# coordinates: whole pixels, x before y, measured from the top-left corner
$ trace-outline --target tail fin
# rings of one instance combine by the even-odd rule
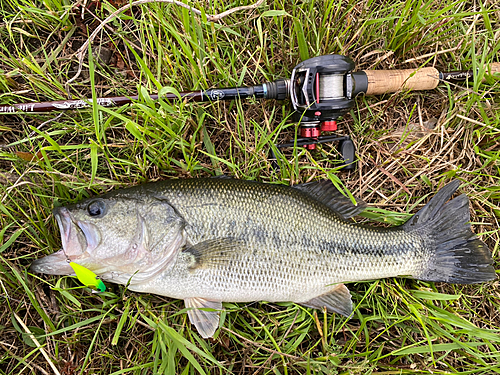
[[[431,248],[432,255],[426,268],[419,274],[414,276],[414,278],[427,281],[444,282],[463,284],[469,284],[485,282],[496,278],[495,270],[492,266],[493,261],[488,247],[474,235],[470,227],[469,198],[464,194],[446,203],[461,184],[457,179],[444,187],[432,198],[428,204],[403,225],[404,230],[410,232],[417,232],[421,234]]]

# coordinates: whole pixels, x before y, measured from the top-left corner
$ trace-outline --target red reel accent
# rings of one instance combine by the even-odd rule
[[[325,121],[321,123],[321,131],[329,132],[336,131],[337,129],[337,123],[334,119],[333,121]]]
[[[314,127],[303,127],[300,129],[301,137],[310,138],[314,138],[319,136],[320,135],[320,131],[318,128]]]
[[[309,150],[314,150],[316,148],[316,144],[310,144],[303,146],[303,147]]]
[[[320,129],[317,127],[301,127],[300,130],[301,137],[306,138],[316,138],[320,136]],[[316,148],[316,144],[308,144],[310,145],[305,145],[304,147],[309,150],[313,150]]]

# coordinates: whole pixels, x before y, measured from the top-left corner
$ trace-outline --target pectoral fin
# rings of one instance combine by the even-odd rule
[[[350,292],[344,284],[338,284],[329,292],[323,295],[314,298],[308,301],[299,304],[304,306],[319,309],[325,308],[329,311],[337,313],[349,317],[352,312],[352,305]]]
[[[230,267],[242,260],[247,251],[245,244],[240,240],[232,238],[218,238],[220,239],[215,239],[204,241],[192,246],[184,248],[182,252],[191,254],[193,257],[193,264],[189,267],[191,271],[195,270],[198,268],[207,268],[218,267],[222,265]]]
[[[222,309],[222,303],[218,301],[212,301],[201,298],[188,298],[184,300],[190,322],[196,327],[200,335],[204,338],[212,337],[218,327],[219,321],[219,314]]]

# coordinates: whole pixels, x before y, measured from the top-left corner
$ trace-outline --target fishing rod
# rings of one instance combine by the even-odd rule
[[[250,98],[283,100],[290,99],[294,110],[293,120],[299,123],[299,138],[293,143],[277,145],[278,148],[289,147],[296,144],[312,150],[320,143],[339,141],[339,150],[344,159],[345,169],[354,169],[355,152],[353,143],[349,136],[322,136],[321,132],[333,132],[337,130],[337,119],[354,106],[355,98],[358,94],[377,95],[392,93],[402,90],[430,90],[436,88],[440,82],[461,82],[473,79],[476,73],[471,70],[467,71],[441,72],[431,66],[418,69],[390,70],[370,70],[354,71],[356,65],[349,57],[341,55],[324,55],[304,60],[292,70],[291,79],[282,79],[253,86],[226,88],[217,88],[206,90],[181,92],[178,96],[172,93],[162,94],[161,99],[172,101],[180,99],[195,102],[211,102]],[[34,113],[80,109],[92,107],[92,99],[86,99],[39,102],[5,105],[0,105],[0,114]],[[97,104],[106,107],[122,106],[138,100],[139,95],[96,98]],[[487,66],[487,73],[500,73],[500,63],[492,63]],[[150,96],[152,100],[157,100],[161,97],[156,94]]]

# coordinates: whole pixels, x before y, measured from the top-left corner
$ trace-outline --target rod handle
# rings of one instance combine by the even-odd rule
[[[488,64],[488,68],[486,69],[486,73],[489,74],[489,73],[494,74],[500,74],[500,63],[496,62],[498,63],[492,63]]]
[[[367,70],[363,71],[366,75],[368,81],[366,95],[378,95],[397,92],[402,89],[421,90],[430,90],[436,88],[439,83],[439,73],[437,69],[431,67],[427,67],[416,70],[415,69],[395,70]]]

